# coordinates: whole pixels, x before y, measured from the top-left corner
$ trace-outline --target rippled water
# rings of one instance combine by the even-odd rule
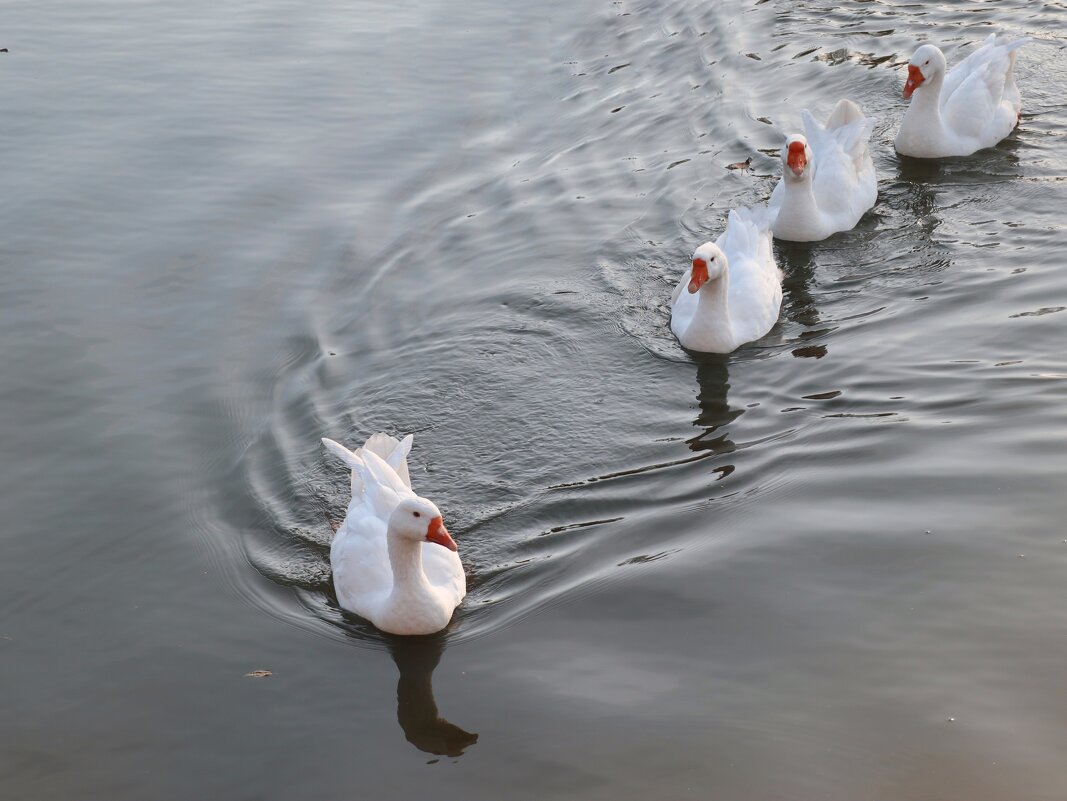
[[[3,448],[7,478],[0,569],[0,781],[12,798],[677,798],[944,801],[1061,800],[1067,786],[1065,441],[1067,281],[1063,274],[1065,10],[1060,3],[553,2],[537,5],[437,2],[168,4],[95,1],[68,5],[13,3],[6,16],[3,221]],[[695,362],[668,330],[670,292],[695,246],[718,235],[729,207],[765,200],[778,177],[777,149],[805,106],[822,116],[844,95],[875,116],[879,203],[855,230],[814,246],[775,245],[786,279],[782,319],[767,337],[729,356]],[[384,637],[338,609],[329,584],[328,542],[347,500],[344,472],[321,453],[320,435],[357,443],[374,431],[415,432],[414,485],[441,507],[468,569],[470,594],[445,635],[406,641]],[[918,41],[942,42],[951,63],[990,32],[1033,36],[1017,67],[1025,107],[1021,128],[994,150],[942,163],[903,161],[892,152],[905,62]],[[751,155],[750,173],[724,168]]]

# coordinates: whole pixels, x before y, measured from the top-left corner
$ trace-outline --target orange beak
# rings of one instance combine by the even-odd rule
[[[917,66],[909,64],[908,69],[908,78],[903,90],[903,98],[910,99],[915,89],[922,85],[925,79],[921,71]]]
[[[794,141],[788,145],[787,161],[787,165],[797,176],[801,175],[806,167],[807,163],[804,144],[798,141]]]
[[[688,286],[689,293],[696,293],[700,288],[709,279],[707,265],[705,260],[701,258],[694,258],[692,264],[691,279]]]
[[[442,517],[438,516],[430,521],[427,532],[426,541],[438,544],[454,552],[459,550],[456,544],[444,526]]]

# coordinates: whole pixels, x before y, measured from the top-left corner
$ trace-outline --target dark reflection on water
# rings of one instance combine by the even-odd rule
[[[783,312],[789,320],[798,325],[810,328],[821,324],[815,295],[813,295],[811,289],[816,280],[814,255],[817,247],[806,243],[794,243],[775,241],[775,256],[779,267],[783,272]]]
[[[903,183],[912,182],[928,182],[935,181],[945,173],[945,161],[938,159],[922,159],[898,155],[899,163],[897,174],[898,179]]]
[[[439,716],[432,681],[434,672],[440,662],[447,640],[445,634],[425,637],[389,637],[388,647],[399,671],[397,687],[397,720],[408,741],[421,751],[442,756],[457,757],[478,741],[478,734],[468,732]]]
[[[728,432],[720,430],[743,414],[744,410],[731,408],[727,397],[729,388],[728,357],[703,354],[698,357],[697,370],[699,413],[693,425],[705,429],[702,433],[686,441],[690,449],[697,452],[712,451],[715,455],[730,453],[737,447],[729,438]]]

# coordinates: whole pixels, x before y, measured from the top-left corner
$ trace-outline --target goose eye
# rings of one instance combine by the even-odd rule
[[[418,518],[422,516],[421,515],[418,511],[415,511],[414,513],[413,511],[414,517]]]

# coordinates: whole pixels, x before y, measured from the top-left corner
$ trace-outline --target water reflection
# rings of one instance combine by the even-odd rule
[[[809,327],[819,325],[820,320],[815,300],[811,292],[811,287],[815,280],[815,267],[814,252],[819,243],[797,243],[775,240],[774,245],[776,260],[784,275],[782,286],[783,290],[783,313],[788,320],[798,325]]]
[[[728,432],[719,430],[743,414],[744,409],[731,409],[727,399],[729,387],[728,362],[730,357],[707,354],[693,355],[697,362],[697,372],[699,413],[693,425],[704,429],[701,433],[685,442],[692,451],[719,454],[732,453],[737,446],[729,437]]]
[[[833,328],[821,327],[822,322],[812,287],[817,284],[815,252],[821,243],[795,243],[776,240],[774,244],[776,260],[784,275],[782,316],[793,324],[806,328],[797,335],[801,346],[792,349],[791,354],[796,358],[812,358],[819,359],[827,355],[827,348],[825,344],[810,342],[829,333]]]
[[[939,159],[924,159],[898,155],[898,169],[897,176],[898,180],[904,183],[919,182],[935,182],[942,176],[945,170],[945,160]]]
[[[901,206],[909,212],[909,216],[923,233],[919,250],[925,250],[931,242],[930,237],[942,224],[942,206],[939,202],[936,185],[946,180],[946,164],[936,160],[917,159],[902,157],[898,167],[899,189],[903,192]],[[905,230],[911,226],[906,224]]]
[[[408,741],[421,751],[440,756],[458,757],[478,740],[478,734],[468,732],[439,716],[432,685],[432,677],[445,648],[446,636],[438,635],[388,638],[388,647],[399,671],[397,690],[397,720]]]

